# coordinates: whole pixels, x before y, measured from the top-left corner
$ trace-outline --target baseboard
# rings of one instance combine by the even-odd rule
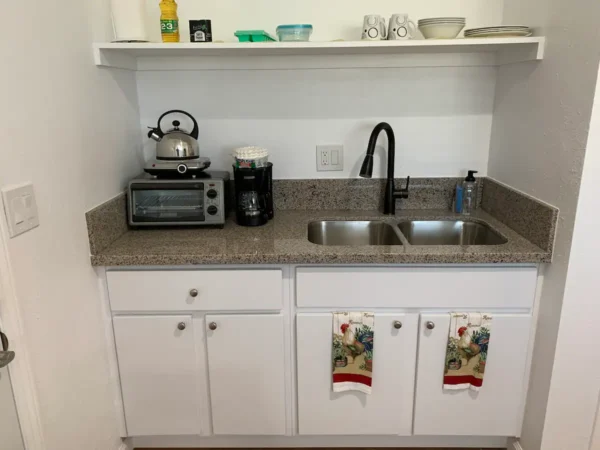
[[[125,442],[122,442],[118,449],[119,450],[130,450],[130,449],[129,445]]]
[[[513,450],[524,450],[520,443],[516,438],[512,443],[512,446]]]
[[[506,437],[466,436],[380,436],[372,435],[343,436],[212,436],[208,437],[192,436],[157,436],[135,437],[127,439],[126,442],[133,448],[192,448],[201,449],[250,448],[254,449],[311,448],[386,448],[470,448],[475,449],[488,448],[501,449],[512,448]]]

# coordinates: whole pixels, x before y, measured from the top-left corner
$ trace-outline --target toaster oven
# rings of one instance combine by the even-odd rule
[[[148,226],[180,226],[184,225],[209,226],[223,226],[227,215],[229,188],[229,172],[205,172],[193,178],[169,178],[155,177],[148,175],[130,181],[128,188],[128,221],[131,226],[139,227]]]

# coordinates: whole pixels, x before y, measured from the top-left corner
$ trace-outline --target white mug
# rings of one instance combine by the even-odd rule
[[[378,15],[364,15],[363,27],[362,40],[376,41],[377,40],[383,40],[387,38],[385,20],[382,16]]]
[[[389,40],[399,40],[412,39],[417,28],[414,22],[409,19],[407,14],[394,14],[390,19],[387,38]]]

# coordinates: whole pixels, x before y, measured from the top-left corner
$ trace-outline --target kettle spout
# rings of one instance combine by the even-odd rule
[[[150,130],[148,133],[148,137],[156,141],[156,142],[160,142],[164,136],[164,133],[158,128],[154,128],[150,127],[149,126]]]

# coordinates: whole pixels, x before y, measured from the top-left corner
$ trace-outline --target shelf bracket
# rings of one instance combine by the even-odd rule
[[[94,48],[94,61],[97,66],[109,67],[135,71],[138,69],[137,64],[137,58],[123,51],[101,48],[95,45]]]

